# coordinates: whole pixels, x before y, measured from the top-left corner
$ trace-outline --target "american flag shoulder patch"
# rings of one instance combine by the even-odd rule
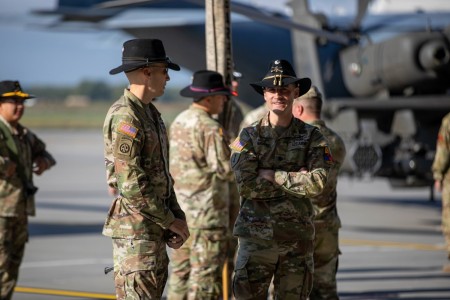
[[[139,129],[130,124],[126,122],[122,121],[119,125],[118,128],[118,132],[122,133],[131,137],[134,138],[136,137],[138,130]]]
[[[246,145],[246,143],[242,143],[240,139],[239,138],[239,137],[235,139],[233,143],[230,144],[230,148],[235,151],[240,152],[243,150]]]

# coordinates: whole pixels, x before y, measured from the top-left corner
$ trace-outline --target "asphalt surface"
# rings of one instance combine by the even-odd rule
[[[112,273],[104,275],[104,268],[112,265],[112,248],[110,239],[101,235],[102,226],[111,200],[107,193],[103,157],[102,133],[100,129],[77,131],[53,130],[36,130],[37,134],[47,143],[48,148],[57,160],[57,166],[34,180],[39,189],[37,196],[37,216],[30,218],[30,240],[26,248],[25,256],[20,272],[18,285],[13,300],[90,299],[114,299],[114,291]],[[338,186],[338,208],[343,226],[340,234],[341,252],[338,279],[338,291],[341,299],[450,299],[450,274],[442,273],[442,267],[447,261],[440,225],[441,203],[439,194],[434,202],[429,201],[429,189],[392,189],[386,181],[381,179],[358,180],[341,176]]]

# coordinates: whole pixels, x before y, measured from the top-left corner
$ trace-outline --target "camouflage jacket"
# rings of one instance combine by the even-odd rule
[[[311,198],[312,203],[315,211],[315,221],[314,221],[316,228],[319,224],[322,226],[339,228],[341,224],[337,211],[336,205],[337,195],[336,189],[338,176],[340,168],[344,161],[346,153],[345,145],[342,139],[339,135],[329,128],[328,128],[323,120],[317,120],[310,123],[309,124],[317,127],[327,140],[331,151],[334,164],[329,171],[327,182],[322,193],[319,196]]]
[[[145,104],[126,89],[124,95],[112,105],[106,116],[103,129],[104,139],[104,150],[107,178],[108,184],[118,190],[119,196],[112,202],[103,230],[103,234],[115,238],[126,238],[156,240],[162,238],[164,230],[168,228],[175,218],[185,219],[184,213],[179,206],[173,188],[173,181],[169,171],[167,134],[162,118],[153,104]]]
[[[46,151],[46,145],[33,132],[19,124],[15,130],[4,119],[0,117],[2,124],[0,131],[0,216],[4,217],[8,217],[28,215],[35,216],[35,201],[34,194],[37,190],[30,190],[34,187],[33,180],[32,164],[34,160],[40,157],[45,158],[51,167],[57,163],[50,153]],[[17,159],[20,160],[16,164],[16,173],[10,177],[6,177],[5,171],[9,164],[15,163],[10,150],[7,145],[9,139],[13,139],[17,150]],[[22,176],[18,173],[22,171]],[[10,132],[3,132],[7,130]]]
[[[326,184],[329,167],[333,164],[326,140],[317,128],[294,118],[284,133],[278,136],[275,130],[271,128],[267,114],[263,119],[242,130],[239,136],[230,146],[232,150],[231,163],[236,179],[241,197],[240,211],[234,227],[234,235],[244,237],[254,237],[269,240],[312,240],[314,236],[313,217],[314,213],[310,198],[319,195]],[[275,170],[275,184],[258,176],[258,169],[270,169]],[[309,172],[300,172],[301,168],[306,168]]]
[[[213,228],[228,227],[229,217],[229,184],[234,178],[229,162],[230,150],[221,125],[206,112],[201,109],[192,106],[178,115],[173,122],[170,129],[170,168],[175,181],[175,189],[180,205],[187,215],[187,221],[189,228]]]
[[[443,118],[438,135],[436,148],[436,152],[432,167],[433,176],[434,180],[444,181],[450,183],[450,128],[450,113]]]

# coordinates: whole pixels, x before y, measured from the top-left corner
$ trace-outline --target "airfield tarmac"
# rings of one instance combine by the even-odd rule
[[[37,196],[37,216],[30,218],[30,240],[27,245],[14,300],[27,300],[114,299],[112,272],[105,276],[104,268],[112,265],[112,248],[110,239],[101,235],[102,226],[111,201],[106,189],[101,129],[95,130],[38,130],[34,131],[47,143],[48,150],[56,157],[57,166],[41,176],[35,176],[35,183],[39,188]],[[446,261],[444,242],[440,228],[441,200],[438,194],[435,202],[428,201],[429,190],[424,188],[412,189],[392,189],[386,181],[381,179],[358,180],[341,176],[338,186],[338,208],[343,226],[340,234],[341,252],[338,276],[338,289],[341,300],[356,299],[450,299],[450,274],[442,273],[442,266]]]

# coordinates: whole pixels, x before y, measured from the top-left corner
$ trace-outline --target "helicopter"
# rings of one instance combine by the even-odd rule
[[[357,0],[358,8],[356,17],[340,16],[328,16],[310,11],[308,0],[292,1],[281,10],[275,11],[237,1],[231,1],[231,38],[234,66],[244,76],[240,79],[239,100],[255,107],[264,102],[252,89],[249,83],[258,81],[272,59],[283,58],[291,61],[300,77],[310,77],[323,93],[325,99],[323,116],[329,126],[342,136],[349,150],[341,171],[358,177],[370,177],[377,176],[387,178],[393,187],[432,187],[431,165],[434,157],[436,139],[441,120],[450,109],[450,3],[445,10],[435,12],[418,11],[414,12],[371,15],[367,13],[371,0]],[[60,16],[59,25],[63,26],[77,22],[91,23],[96,28],[122,30],[138,38],[158,38],[164,41],[166,51],[172,55],[171,59],[187,69],[196,70],[205,68],[205,2],[198,0],[165,1],[161,0],[99,0],[81,1],[59,0],[58,7],[51,11],[37,11],[38,14],[55,14]]]

